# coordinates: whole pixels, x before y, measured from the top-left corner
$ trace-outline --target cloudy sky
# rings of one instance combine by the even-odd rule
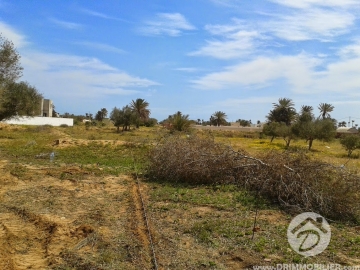
[[[57,112],[78,114],[93,113],[104,107],[110,111],[114,106],[123,107],[133,99],[142,98],[149,102],[152,116],[160,120],[178,111],[189,114],[191,119],[207,119],[216,111],[225,111],[230,122],[239,119],[264,120],[273,103],[282,97],[292,98],[298,110],[302,105],[313,105],[316,115],[318,103],[330,103],[336,107],[331,115],[339,121],[351,119],[360,122],[360,0],[186,0],[180,1],[159,0],[143,1],[137,0],[125,1],[117,0],[95,1],[80,0],[74,1],[0,0],[0,31],[4,37],[12,40],[21,56],[21,63],[24,68],[22,79],[35,86],[45,97],[54,100]]]

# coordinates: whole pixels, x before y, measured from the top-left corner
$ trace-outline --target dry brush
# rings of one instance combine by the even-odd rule
[[[216,142],[213,138],[196,136],[186,137],[177,135],[168,137],[159,142],[150,152],[148,171],[149,178],[174,182],[185,182],[193,184],[235,184],[250,190],[279,204],[292,212],[314,211],[332,219],[360,221],[360,204],[358,203],[360,195],[360,177],[347,171],[342,167],[338,167],[310,158],[305,152],[272,151],[258,157],[251,156],[242,150],[234,150],[231,146]]]

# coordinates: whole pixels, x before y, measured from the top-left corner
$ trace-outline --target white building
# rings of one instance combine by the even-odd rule
[[[72,126],[74,121],[72,118],[68,118],[52,117],[53,108],[53,104],[52,100],[48,99],[42,99],[40,108],[39,116],[33,117],[26,116],[20,117],[14,117],[10,119],[2,121],[5,122],[3,123],[18,125],[44,125],[59,126],[63,125]]]

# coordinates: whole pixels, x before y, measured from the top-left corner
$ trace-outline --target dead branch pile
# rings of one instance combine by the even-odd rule
[[[260,195],[266,197],[295,212],[308,211],[318,212],[329,218],[353,220],[360,218],[360,177],[348,172],[343,168],[312,159],[302,152],[282,152],[274,151],[260,157],[252,157],[242,150],[236,151],[230,146],[220,143],[216,143],[212,138],[192,136],[186,139],[180,136],[170,136],[156,146],[150,153],[150,161],[148,171],[150,177],[154,179],[176,182],[186,182],[196,184],[220,184],[233,183],[244,187],[255,192]]]

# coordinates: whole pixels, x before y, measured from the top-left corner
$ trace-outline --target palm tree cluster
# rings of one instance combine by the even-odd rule
[[[336,126],[336,120],[332,119],[330,115],[334,108],[331,104],[321,103],[318,107],[320,114],[318,118],[315,118],[312,106],[303,105],[299,113],[297,113],[294,107],[294,103],[291,99],[285,98],[280,98],[278,103],[273,103],[273,108],[267,116],[268,123],[264,127],[263,133],[272,137],[271,141],[276,137],[281,137],[285,140],[287,148],[290,144],[291,140],[297,137],[305,140],[309,143],[307,148],[311,149],[314,140],[316,139],[325,141],[329,140],[335,136]]]
[[[132,100],[130,104],[125,106],[121,109],[115,107],[110,114],[110,120],[115,124],[113,125],[117,127],[117,131],[122,125],[123,131],[129,130],[131,125],[135,125],[138,129],[141,124],[145,124],[149,120],[150,110],[148,109],[149,103],[144,100],[139,98],[140,99]]]

